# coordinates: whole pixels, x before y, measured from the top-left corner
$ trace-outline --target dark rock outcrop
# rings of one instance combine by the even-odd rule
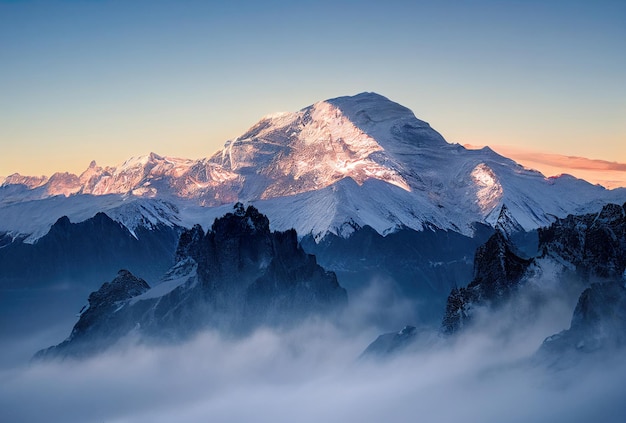
[[[504,203],[501,207],[499,215],[495,225],[495,229],[505,235],[509,239],[513,236],[517,234],[525,232],[523,228],[511,213]]]
[[[313,256],[306,254],[298,244],[296,231],[270,232],[268,219],[251,206],[246,209],[240,204],[236,204],[234,212],[215,220],[211,230],[205,233],[200,226],[195,226],[181,235],[176,254],[177,263],[164,278],[162,283],[151,290],[128,272],[121,272],[116,279],[90,295],[90,308],[83,312],[70,337],[64,342],[47,350],[39,356],[78,356],[100,351],[132,332],[141,339],[160,342],[183,340],[203,329],[209,327],[234,335],[246,333],[261,325],[290,326],[310,316],[317,315],[328,316],[347,302],[346,291],[338,284],[335,274],[320,267]]]
[[[517,287],[525,272],[531,263],[531,260],[520,257],[514,252],[514,248],[506,236],[501,231],[497,231],[488,241],[476,251],[474,266],[474,278],[466,288],[454,288],[449,295],[443,320],[442,327],[444,333],[454,333],[467,323],[471,318],[471,311],[474,305],[478,304],[496,306],[506,300]]]
[[[124,307],[126,301],[147,291],[151,288],[144,280],[136,277],[127,270],[120,270],[116,278],[109,282],[105,282],[100,289],[90,294],[87,305],[79,312],[80,318],[75,325],[69,337],[60,344],[41,351],[37,354],[36,358],[50,357],[69,349],[77,355],[87,354],[96,351],[108,342],[126,334],[133,328],[133,323],[126,319],[111,319],[107,317],[114,314]]]
[[[456,332],[471,319],[472,310],[477,306],[491,307],[500,304],[528,277],[533,277],[526,272],[534,263],[536,268],[540,268],[539,260],[551,259],[569,272],[575,279],[587,284],[593,280],[619,280],[623,277],[626,267],[626,205],[606,204],[599,213],[580,215],[571,215],[563,219],[558,219],[551,225],[538,231],[538,254],[536,258],[529,259],[523,258],[512,242],[510,237],[499,230],[482,246],[477,249],[474,265],[474,278],[466,288],[454,288],[449,295],[442,324],[442,332],[450,334]]]
[[[551,255],[571,264],[580,275],[587,278],[600,278],[610,280],[621,278],[626,267],[626,205],[606,204],[599,213],[580,215],[571,215],[563,219],[559,219],[550,226],[539,230],[539,243],[543,256]]]
[[[418,334],[418,331],[416,327],[408,325],[398,332],[387,333],[380,336],[368,346],[362,354],[360,358],[386,358],[394,354],[401,352],[414,343]]]
[[[537,354],[538,358],[558,367],[564,367],[576,360],[580,359],[585,355],[612,351],[616,348],[626,347],[626,289],[622,282],[606,282],[604,283],[594,283],[581,294],[572,317],[570,328],[547,338],[543,343]]]

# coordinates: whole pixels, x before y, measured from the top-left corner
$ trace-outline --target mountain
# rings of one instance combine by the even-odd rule
[[[173,263],[173,253],[179,236],[183,228],[159,223],[149,228],[139,227],[133,232],[123,225],[101,212],[83,222],[73,223],[65,216],[58,219],[51,227],[48,233],[31,244],[22,242],[8,242],[0,248],[0,290],[32,289],[51,288],[55,286],[95,288],[92,284],[97,283],[121,268],[128,268],[150,280],[157,280]]]
[[[443,329],[445,333],[453,333],[461,329],[471,317],[472,309],[478,305],[495,305],[508,299],[520,282],[532,261],[515,255],[514,248],[502,232],[496,231],[485,244],[480,247],[476,252],[474,264],[474,277],[467,287],[454,288],[448,298],[443,323]]]
[[[305,252],[316,255],[322,267],[334,273],[350,294],[361,295],[371,288],[383,291],[375,298],[381,313],[371,313],[375,323],[387,328],[392,310],[407,310],[393,318],[393,324],[413,323],[438,325],[452,287],[466,285],[473,277],[473,253],[498,229],[518,247],[514,253],[525,259],[536,255],[537,229],[569,214],[597,213],[606,202],[626,202],[626,189],[608,190],[568,176],[547,178],[487,149],[471,150],[445,141],[442,136],[408,109],[376,93],[365,93],[318,102],[297,112],[267,115],[240,137],[227,141],[223,149],[199,161],[151,155],[130,159],[116,167],[100,166],[93,161],[81,175],[58,173],[49,178],[11,175],[0,184],[0,258],[10,271],[0,268],[0,275],[18,275],[9,291],[1,287],[0,303],[17,304],[17,299],[36,308],[47,302],[50,287],[87,287],[92,290],[122,267],[152,284],[158,279],[154,271],[157,261],[160,271],[171,264],[176,252],[176,234],[197,224],[206,232],[215,219],[229,212],[235,202],[242,201],[269,217],[272,231],[296,230]],[[118,226],[103,235],[84,226],[84,233],[57,245],[42,240],[64,215],[74,225],[93,219],[102,212]],[[102,235],[104,246],[121,245],[120,251],[128,251],[127,262],[113,260],[115,251],[95,246]],[[160,257],[153,263],[131,245],[151,245],[158,245],[154,252]],[[17,263],[40,263],[41,271],[23,270]],[[21,310],[15,306],[10,316],[0,316],[4,321],[17,319]],[[91,276],[89,267],[108,263]],[[68,272],[73,272],[71,283],[67,283]],[[65,299],[67,290],[56,292]],[[42,287],[47,292],[31,292]]]
[[[233,212],[215,220],[210,231],[206,232],[198,225],[181,234],[176,253],[176,263],[154,288],[127,270],[120,271],[114,280],[92,293],[69,337],[63,342],[39,353],[37,357],[81,356],[99,352],[126,337],[132,336],[149,341],[175,341],[188,338],[206,327],[222,330],[228,334],[240,334],[261,326],[288,327],[311,316],[329,317],[344,306],[347,300],[346,291],[338,284],[336,276],[320,267],[313,256],[307,254],[299,247],[295,231],[271,232],[268,219],[251,206],[246,209],[238,202]]]
[[[416,342],[418,334],[418,331],[416,327],[408,325],[398,332],[387,333],[380,336],[365,349],[361,356],[362,358],[377,357],[385,358],[404,351]]]
[[[491,237],[475,251],[473,278],[467,286],[455,287],[449,293],[441,321],[440,334],[453,335],[462,332],[469,325],[485,324],[485,320],[476,320],[477,315],[489,319],[489,314],[514,303],[508,311],[515,322],[528,322],[553,297],[568,300],[580,296],[569,329],[546,339],[537,355],[540,360],[560,367],[579,357],[577,353],[601,351],[626,345],[624,334],[626,294],[626,203],[622,205],[606,204],[600,212],[581,215],[570,215],[538,230],[537,254],[529,258],[519,251],[514,239],[501,230],[513,225],[499,225]],[[402,332],[383,334],[365,350],[364,355],[385,357],[413,346],[422,338],[429,336],[427,331],[419,333],[407,326]],[[519,302],[521,296],[526,296],[530,301]]]
[[[174,262],[174,253],[182,227],[158,222],[145,226],[137,226],[132,232],[124,225],[99,211],[95,216],[76,221],[64,216],[57,219],[43,235],[31,243],[7,233],[0,233],[0,323],[0,338],[5,342],[19,344],[20,340],[41,339],[41,346],[60,340],[64,333],[64,329],[75,322],[75,312],[82,304],[86,295],[95,289],[122,267],[154,284]],[[51,206],[38,209],[42,219],[52,219],[50,213],[59,198],[55,197],[40,201]],[[42,333],[49,334],[41,338]]]
[[[597,354],[601,355],[614,353],[616,348],[624,348],[626,344],[626,288],[623,281],[615,282],[594,283],[581,294],[573,314],[570,327],[560,333],[550,336],[544,341],[536,355],[538,360],[558,368],[563,368],[573,364],[585,357],[593,357]]]
[[[179,210],[191,210],[232,204],[237,201],[251,203],[271,218],[274,230],[295,228],[301,236],[311,234],[319,240],[329,233],[347,237],[355,228],[369,226],[382,235],[404,228],[419,230],[436,228],[473,236],[476,222],[496,226],[503,203],[507,205],[509,217],[527,231],[549,224],[557,217],[599,210],[603,203],[626,201],[626,189],[608,190],[568,176],[548,179],[538,172],[526,169],[489,149],[469,150],[457,144],[450,144],[425,122],[416,118],[410,110],[375,93],[361,94],[318,102],[297,112],[267,115],[240,137],[226,142],[224,148],[206,159],[192,160],[163,157],[156,154],[130,159],[118,167],[99,167],[94,161],[82,175],[56,174],[47,179],[9,176],[0,187],[0,231],[33,238],[32,233],[45,234],[51,222],[42,223],[46,228],[14,228],[15,219],[3,219],[8,213],[36,217],[32,203],[59,196],[79,197],[92,216],[101,209],[100,201],[91,198],[105,196],[115,199],[154,199],[177,205]],[[188,227],[196,222],[181,212],[174,212],[170,217]],[[54,218],[70,214],[60,208]],[[75,199],[67,201],[67,207],[76,207]]]
[[[482,246],[477,250],[474,265],[474,277],[467,287],[452,290],[448,298],[442,326],[445,333],[454,333],[470,322],[474,309],[480,306],[492,307],[501,304],[513,294],[519,286],[530,283],[534,284],[541,290],[546,285],[552,288],[555,283],[565,285],[580,281],[586,284],[595,281],[620,281],[626,276],[626,203],[622,206],[611,204],[605,205],[600,212],[581,215],[570,215],[562,219],[558,219],[548,227],[538,229],[539,255],[530,259],[522,257],[511,240],[499,230]]]
[[[502,234],[508,239],[510,239],[516,235],[525,232],[524,229],[510,213],[508,209],[505,204],[502,204],[498,217],[496,221],[495,226],[496,231]]]
[[[559,219],[547,228],[539,230],[539,237],[540,247],[543,256],[552,257],[559,262],[566,263],[586,279],[597,278],[608,280],[618,280],[623,277],[626,266],[626,202],[622,206],[615,204],[607,204],[600,212],[582,215],[571,215],[563,219]]]
[[[151,152],[148,156],[133,157],[116,167],[99,167],[94,160],[80,176],[66,173],[57,173],[48,178],[43,177],[39,178],[26,177],[16,174],[9,176],[1,186],[13,189],[0,191],[0,200],[5,203],[46,198],[58,195],[88,194],[92,195],[127,194],[139,197],[153,198],[158,196],[167,197],[172,195],[182,198],[201,198],[201,204],[206,205],[204,201],[214,198],[208,205],[215,205],[232,202],[235,198],[221,198],[219,194],[230,179],[236,179],[236,175],[230,175],[222,169],[205,160],[193,160],[164,157]]]

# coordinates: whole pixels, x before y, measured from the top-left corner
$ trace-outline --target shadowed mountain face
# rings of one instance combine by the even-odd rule
[[[516,255],[511,244],[503,233],[498,230],[488,241],[477,250],[474,263],[474,278],[466,288],[453,289],[449,296],[443,321],[443,329],[445,333],[453,333],[460,329],[470,318],[471,308],[479,304],[486,305],[502,302],[510,296],[517,286],[531,262]]]
[[[88,307],[81,311],[80,319],[69,338],[61,344],[38,353],[38,357],[79,356],[98,352],[129,336],[152,341],[173,341],[185,339],[204,328],[213,327],[229,334],[243,334],[254,328],[264,325],[287,327],[312,316],[328,317],[345,305],[347,299],[345,290],[340,287],[334,274],[326,271],[317,264],[314,256],[308,255],[298,246],[296,231],[270,232],[268,219],[251,206],[246,209],[238,203],[234,211],[215,221],[211,230],[205,234],[199,225],[181,235],[176,255],[176,264],[165,276],[160,284],[150,289],[147,284],[127,271],[120,271],[115,279],[90,295]]]
[[[443,323],[443,332],[452,333],[460,329],[471,318],[471,309],[477,306],[498,305],[512,293],[521,284],[547,272],[547,263],[554,263],[553,278],[560,279],[560,273],[566,272],[587,283],[597,280],[617,281],[622,279],[626,268],[626,206],[608,204],[598,213],[575,216],[571,215],[563,219],[557,219],[551,226],[538,230],[540,255],[532,259],[523,258],[512,242],[500,229],[482,246],[476,251],[474,280],[465,288],[454,289],[449,296]]]
[[[140,227],[132,234],[127,228],[103,213],[98,213],[93,217],[79,223],[71,223],[67,217],[60,217],[47,234],[32,244],[18,241],[7,242],[0,250],[0,289],[17,289],[48,288],[60,283],[73,287],[85,286],[89,281],[102,281],[121,268],[127,268],[147,279],[156,281],[172,264],[172,255],[182,228],[159,224],[150,228]]]
[[[594,283],[581,294],[573,314],[570,328],[547,338],[543,343],[537,354],[537,358],[546,361],[555,367],[565,367],[582,358],[586,355],[597,353],[604,354],[614,352],[614,348],[622,348],[626,346],[626,289],[623,281],[619,283],[615,282]]]
[[[305,251],[315,255],[322,266],[336,273],[341,283],[351,295],[357,295],[365,289],[378,283],[386,283],[392,296],[412,303],[412,316],[405,316],[415,323],[437,326],[440,322],[450,290],[460,281],[472,279],[473,258],[475,250],[491,236],[493,231],[489,226],[477,225],[475,236],[471,238],[452,231],[444,231],[436,229],[417,231],[407,228],[382,236],[370,227],[358,228],[349,237],[330,235],[317,242],[310,236],[304,237],[301,242]],[[380,320],[371,323],[384,326],[390,323]]]
[[[549,227],[539,229],[539,254],[527,259],[514,242],[516,231],[504,231],[517,226],[506,217],[507,225],[497,224],[495,233],[475,252],[474,277],[467,287],[454,288],[448,297],[440,332],[450,335],[458,333],[474,322],[474,318],[479,311],[495,311],[503,306],[515,304],[508,312],[518,314],[510,317],[523,321],[532,320],[533,316],[551,296],[558,296],[561,300],[578,294],[586,287],[580,296],[569,329],[546,339],[536,356],[544,362],[560,367],[580,358],[580,353],[605,352],[612,348],[626,346],[626,290],[624,286],[626,279],[626,205],[606,204],[598,214],[571,215],[563,219],[558,219]],[[368,355],[386,356],[414,345],[420,338],[415,331],[405,331],[382,335],[366,350]],[[519,302],[526,295],[530,303]],[[521,288],[527,286],[528,290],[522,292]]]
[[[572,264],[578,273],[587,278],[599,278],[612,280],[621,278],[626,267],[626,202],[624,205],[608,204],[598,213],[582,215],[571,215],[566,218],[557,220],[550,227],[539,229],[539,240],[543,254],[558,257]]]

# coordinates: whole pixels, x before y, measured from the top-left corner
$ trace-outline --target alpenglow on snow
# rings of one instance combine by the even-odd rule
[[[294,228],[302,235],[311,234],[319,238],[331,233],[347,236],[356,228],[368,225],[383,235],[404,227],[419,230],[435,227],[472,236],[475,221],[494,226],[504,204],[512,218],[527,230],[542,226],[568,214],[597,211],[606,202],[623,203],[626,198],[626,189],[607,190],[570,176],[547,178],[539,172],[527,169],[489,149],[469,150],[458,144],[450,144],[425,122],[417,119],[409,109],[375,93],[362,93],[318,102],[297,112],[277,113],[264,117],[244,134],[225,143],[224,148],[207,158],[196,160],[165,157],[154,154],[130,159],[116,167],[100,167],[94,161],[82,175],[56,174],[49,178],[33,178],[14,175],[8,176],[0,188],[0,231],[28,237],[31,241],[43,235],[57,218],[65,214],[73,221],[83,220],[102,210],[134,231],[135,227],[162,223],[189,227],[199,220],[201,207],[218,208],[201,223],[207,225],[237,201],[253,204],[270,217],[274,230]],[[42,206],[53,212],[47,217],[33,215]],[[134,213],[126,212],[132,202]],[[65,202],[55,195],[68,196]]]

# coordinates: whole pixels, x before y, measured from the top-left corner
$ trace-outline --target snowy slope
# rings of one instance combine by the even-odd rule
[[[146,198],[165,198],[171,196],[186,199],[196,199],[198,203],[206,205],[217,205],[237,200],[235,194],[239,188],[239,176],[205,160],[195,160],[163,157],[151,152],[148,156],[133,157],[116,167],[99,167],[94,160],[80,176],[67,173],[58,173],[49,178],[40,178],[24,177],[17,174],[9,176],[0,186],[0,205],[45,198],[59,195],[88,194],[97,196],[115,194],[129,195]]]
[[[253,203],[269,217],[275,229],[296,228],[300,234],[313,234],[318,237],[328,232],[347,235],[355,228],[370,225],[382,234],[404,227],[420,230],[432,226],[472,235],[475,221],[495,225],[503,204],[513,220],[526,229],[547,225],[557,217],[596,211],[606,202],[625,203],[626,189],[607,190],[567,175],[556,178],[546,178],[539,172],[527,169],[489,149],[469,150],[457,144],[450,144],[425,122],[417,119],[410,110],[375,93],[364,93],[319,102],[296,112],[267,115],[241,136],[229,142],[209,159],[193,160],[164,157],[154,154],[130,159],[118,167],[98,167],[94,161],[82,175],[57,174],[48,179],[11,175],[0,186],[0,231],[30,235],[31,240],[41,236],[60,215],[66,214],[73,220],[89,218],[98,211],[104,211],[133,230],[138,225],[149,226],[159,222],[187,226],[199,222],[205,226],[235,201]]]
[[[98,196],[88,195],[76,195],[67,197],[59,196],[10,204],[0,207],[0,233],[9,233],[15,237],[26,236],[26,242],[32,242],[45,235],[53,224],[62,216],[68,216],[71,222],[81,222],[92,217],[98,212],[103,212],[113,219],[121,223],[129,229],[131,233],[140,226],[150,228],[160,223],[169,226],[186,226],[178,217],[179,209],[173,203],[156,199],[146,199],[129,196],[111,195]]]

